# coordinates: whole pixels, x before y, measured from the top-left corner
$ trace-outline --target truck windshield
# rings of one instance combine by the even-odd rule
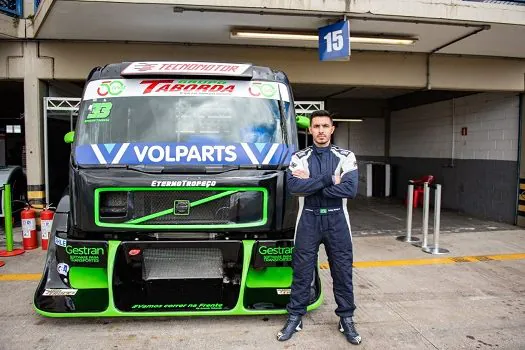
[[[288,93],[282,95],[286,87],[282,84],[271,82],[169,80],[118,79],[120,80],[93,81],[88,84],[80,111],[76,137],[76,145],[130,143],[217,143],[221,144],[240,143],[285,143],[281,126],[282,115],[279,101],[284,102],[284,110],[290,109]]]

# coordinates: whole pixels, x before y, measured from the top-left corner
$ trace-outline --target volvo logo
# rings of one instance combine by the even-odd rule
[[[190,202],[187,200],[175,200],[174,203],[174,215],[189,215],[190,207]]]

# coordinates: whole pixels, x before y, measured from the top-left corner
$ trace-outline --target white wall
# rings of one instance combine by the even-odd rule
[[[454,147],[454,159],[483,159],[517,161],[518,154],[519,98],[517,94],[509,93],[482,93],[461,98],[425,105],[394,112],[391,116],[391,157],[451,158]],[[467,127],[467,136],[461,136],[462,127]]]
[[[334,135],[334,144],[352,151],[357,156],[385,156],[385,135],[385,124],[383,118],[367,118],[360,122],[339,122]]]

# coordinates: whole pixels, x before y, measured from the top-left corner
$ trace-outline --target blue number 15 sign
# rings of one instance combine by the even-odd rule
[[[348,19],[347,21],[341,21],[334,24],[319,28],[318,37],[319,35],[319,57],[321,61],[338,60],[347,60],[350,55],[350,27]]]

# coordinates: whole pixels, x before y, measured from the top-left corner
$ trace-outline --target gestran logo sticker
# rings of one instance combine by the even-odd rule
[[[294,247],[270,247],[261,245],[258,251],[262,256],[264,262],[288,262],[292,261],[292,256]]]
[[[278,82],[254,81],[248,81],[197,79],[123,79],[117,80],[91,81],[87,86],[83,98],[85,100],[95,100],[103,98],[116,98],[150,96],[166,96],[170,97],[179,96],[225,96],[257,98],[277,100],[281,99],[286,102],[290,102],[290,95],[286,85]]]
[[[105,254],[104,248],[100,247],[74,247],[68,244],[65,249],[66,252],[69,256],[69,260],[74,263],[98,263],[101,261],[101,257]]]

